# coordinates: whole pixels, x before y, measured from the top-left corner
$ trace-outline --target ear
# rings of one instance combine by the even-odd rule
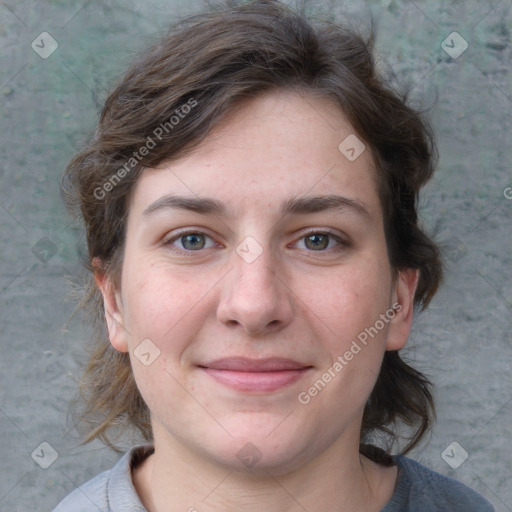
[[[111,279],[103,269],[97,258],[93,261],[94,275],[96,283],[102,294],[104,303],[106,322],[110,341],[113,347],[120,352],[128,352],[128,347],[126,335],[126,331],[124,327],[124,320],[121,296]]]
[[[408,338],[412,324],[414,308],[414,297],[419,278],[419,269],[406,269],[398,273],[392,297],[392,306],[395,312],[395,315],[390,322],[390,326],[386,343],[386,350],[398,350],[404,347]]]

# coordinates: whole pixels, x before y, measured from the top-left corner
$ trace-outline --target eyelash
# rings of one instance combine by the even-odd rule
[[[315,235],[327,235],[331,239],[335,240],[338,244],[333,248],[325,249],[317,251],[305,249],[313,254],[318,253],[324,253],[339,252],[350,246],[349,242],[345,240],[331,230],[327,229],[320,230],[316,229],[315,230],[311,230],[301,235],[297,241],[301,241],[310,236]],[[186,230],[176,233],[173,237],[166,241],[164,245],[171,247],[174,242],[189,235],[201,235],[213,240],[209,235],[199,230],[186,229]],[[177,253],[191,255],[202,252],[207,249],[210,248],[194,250],[180,249],[173,248],[172,250]]]

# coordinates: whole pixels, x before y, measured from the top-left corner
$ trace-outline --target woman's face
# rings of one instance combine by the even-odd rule
[[[382,214],[369,150],[361,147],[342,111],[326,100],[290,92],[269,92],[245,103],[191,154],[160,168],[144,171],[130,200],[120,289],[112,292],[107,278],[97,277],[105,297],[111,342],[119,351],[129,351],[136,383],[150,410],[156,443],[179,446],[189,453],[229,467],[285,471],[319,457],[329,449],[357,451],[363,409],[378,374],[384,351],[402,348],[409,332],[416,272],[404,272],[394,281],[387,256]]]

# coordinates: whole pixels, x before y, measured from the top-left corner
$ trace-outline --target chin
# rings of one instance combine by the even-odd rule
[[[289,473],[305,464],[319,453],[326,449],[330,443],[328,438],[318,435],[314,436],[308,435],[305,426],[287,424],[287,420],[283,421],[284,415],[278,422],[274,416],[271,421],[266,414],[256,422],[244,421],[244,425],[236,427],[232,424],[227,428],[231,432],[237,432],[236,436],[227,440],[225,435],[222,439],[211,438],[207,441],[203,438],[203,448],[209,452],[208,457],[215,463],[223,466],[230,470],[253,475],[279,475]]]

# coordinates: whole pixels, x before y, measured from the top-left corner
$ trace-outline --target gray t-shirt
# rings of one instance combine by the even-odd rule
[[[404,456],[393,456],[393,463],[399,467],[397,484],[392,499],[380,512],[494,512],[492,505],[480,495],[460,482],[435,472]],[[147,512],[140,500],[133,484],[131,474],[133,468],[152,452],[151,446],[139,446],[134,448],[125,454],[113,468],[100,474],[71,493],[52,512]]]

